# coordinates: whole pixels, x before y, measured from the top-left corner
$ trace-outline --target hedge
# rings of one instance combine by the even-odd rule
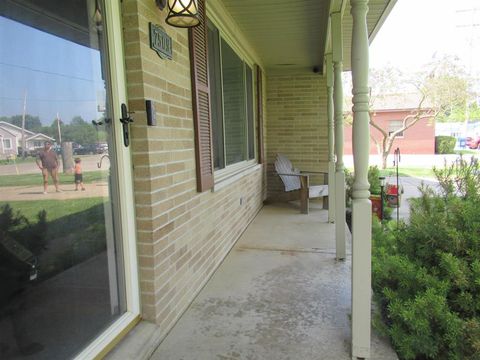
[[[435,153],[438,154],[450,154],[454,153],[455,143],[456,145],[456,138],[451,136],[436,136],[435,139]]]

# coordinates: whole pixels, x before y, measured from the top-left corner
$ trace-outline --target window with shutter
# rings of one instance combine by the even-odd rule
[[[219,181],[229,175],[255,163],[255,151],[256,147],[255,134],[254,82],[254,71],[247,61],[223,35],[213,22],[208,21],[207,29],[208,49],[208,58],[210,89],[214,168]]]
[[[207,25],[206,19],[205,4],[205,0],[199,0],[198,2],[200,21],[200,25],[189,30],[190,61],[191,63],[192,88],[193,115],[194,119],[197,181],[197,191],[202,192],[212,188],[214,183],[213,178],[212,144],[211,111],[209,87],[208,64]]]

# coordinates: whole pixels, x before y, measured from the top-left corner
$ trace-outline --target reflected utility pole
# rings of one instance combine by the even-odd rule
[[[21,142],[22,146],[22,157],[25,158],[26,156],[26,147],[25,130],[26,110],[27,90],[25,90],[24,97],[23,111],[22,118],[22,138]]]
[[[57,117],[56,115],[57,121],[57,126],[58,138],[59,144],[61,147],[62,141],[61,131],[60,120],[59,114],[57,111]]]

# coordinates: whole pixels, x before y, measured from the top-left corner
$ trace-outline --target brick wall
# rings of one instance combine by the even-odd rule
[[[274,169],[274,162],[277,153],[285,154],[296,167],[302,170],[319,171],[328,172],[328,150],[326,78],[316,74],[302,74],[294,73],[288,74],[267,74],[267,109],[268,113],[267,140],[267,156],[268,166],[267,171],[268,195],[269,199],[286,199],[283,184]],[[312,184],[318,184],[323,183],[323,177],[314,177],[310,179]]]
[[[166,12],[160,12],[152,0],[123,0],[123,19],[127,76],[127,87],[130,111],[135,111],[132,129],[132,145],[141,296],[142,316],[159,324],[164,333],[168,331],[211,275],[234,243],[262,206],[263,172],[259,166],[237,181],[220,191],[197,193],[196,186],[189,55],[187,30],[172,28],[164,23]],[[173,61],[163,60],[149,47],[148,22],[160,24],[173,39]],[[156,108],[157,126],[147,127],[144,104],[146,99],[153,100]]]

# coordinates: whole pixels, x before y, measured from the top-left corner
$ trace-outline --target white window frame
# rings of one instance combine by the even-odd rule
[[[214,170],[214,183],[216,184],[245,171],[257,165],[258,161],[257,123],[256,104],[256,90],[255,85],[256,77],[254,63],[252,59],[229,35],[224,26],[217,20],[215,15],[207,12],[207,17],[209,22],[218,29],[219,41],[219,48],[220,64],[222,64],[222,57],[221,44],[222,40],[226,42],[240,59],[244,62],[243,73],[244,79],[246,83],[246,69],[245,65],[248,65],[252,71],[252,94],[253,100],[252,104],[253,118],[253,131],[254,159],[245,160],[226,166],[225,128],[225,117],[223,103],[222,106],[223,137],[223,147],[225,167],[221,169]],[[246,116],[245,136],[247,140],[247,145],[245,149],[246,154],[248,158],[248,120]],[[221,66],[220,71],[220,79],[222,98],[223,102],[223,70]],[[247,117],[247,89],[245,85],[245,114]],[[213,126],[211,131],[214,131]]]
[[[389,135],[398,129],[392,129],[391,126],[393,122],[399,122],[400,124],[400,128],[402,125],[402,120],[398,120],[394,119],[395,120],[389,120],[388,123],[388,133]],[[404,138],[404,136],[405,130],[401,132],[401,136],[400,134],[395,137],[397,138]]]
[[[3,149],[6,150],[12,150],[13,148],[12,144],[12,140],[9,138],[3,138],[2,141],[3,145]],[[7,140],[8,142],[8,147],[6,144]]]

